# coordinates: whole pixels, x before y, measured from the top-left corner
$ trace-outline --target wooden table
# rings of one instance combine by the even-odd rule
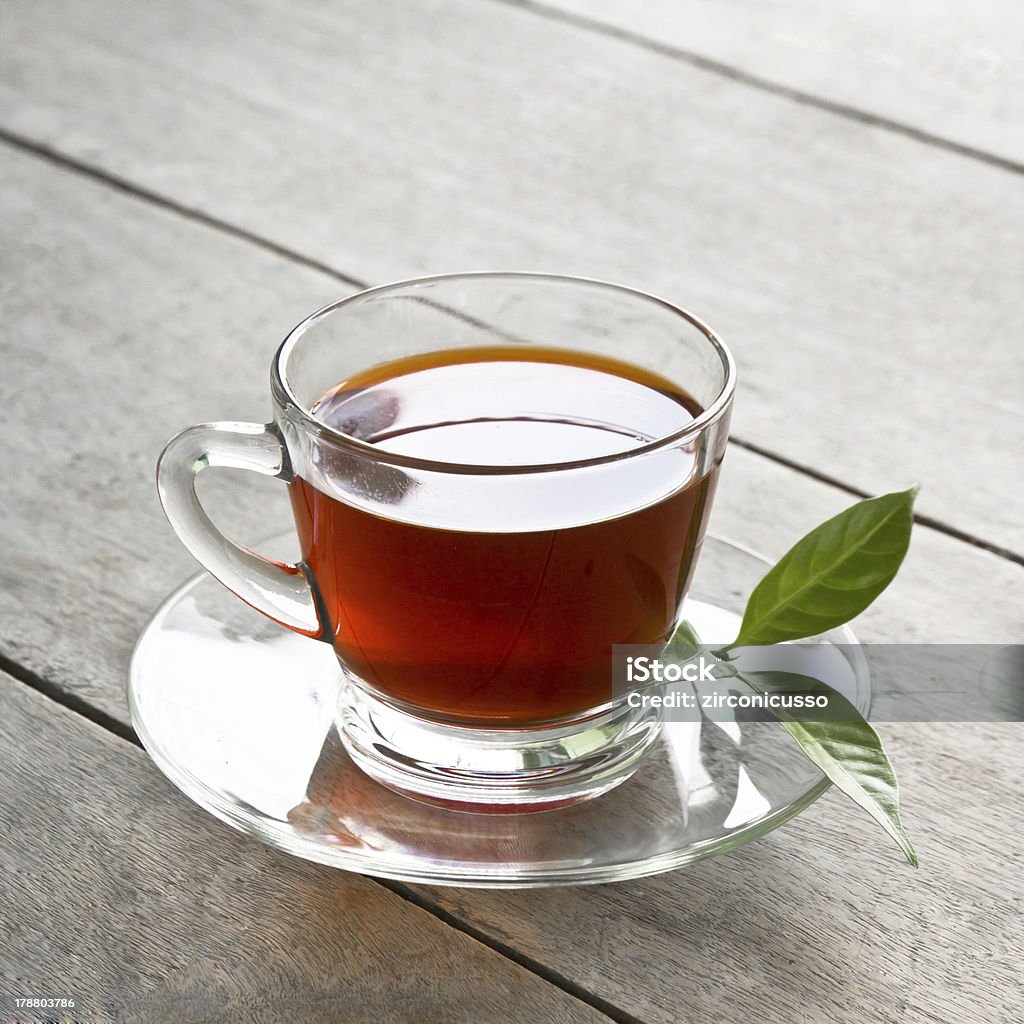
[[[750,1022],[1006,1022],[1022,1019],[1021,727],[941,724],[885,726],[922,866],[915,874],[875,828],[833,791],[779,831],[732,854],[642,882],[546,891],[492,892],[394,885],[299,862],[238,835],[189,803],[153,766],[133,738],[124,697],[127,657],[151,610],[194,566],[160,515],[151,473],[162,443],[181,426],[210,419],[266,419],[268,360],[285,330],[309,311],[365,283],[456,269],[516,267],[617,279],[663,293],[710,319],[731,343],[741,368],[741,388],[714,528],[776,556],[809,527],[860,495],[922,482],[919,523],[904,573],[857,627],[870,641],[1019,642],[1024,641],[1020,423],[1024,196],[1024,7],[992,2],[813,4],[654,0],[437,0],[316,3],[312,0],[36,0],[5,5],[0,27],[2,401],[0,619],[0,787],[4,808],[0,994],[75,996],[80,1021]],[[234,480],[208,488],[214,515],[249,542],[289,522],[279,484]]]

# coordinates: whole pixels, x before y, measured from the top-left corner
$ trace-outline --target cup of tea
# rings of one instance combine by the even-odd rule
[[[168,443],[158,465],[158,487],[164,510],[179,538],[208,571],[249,605],[291,630],[333,646],[343,678],[336,722],[355,764],[383,785],[421,800],[474,811],[521,811],[561,806],[600,794],[629,778],[658,736],[661,719],[649,707],[633,708],[612,687],[612,646],[663,643],[673,630],[697,562],[728,434],[736,371],[727,347],[699,319],[670,303],[628,287],[581,278],[529,273],[471,273],[417,279],[370,289],[327,306],[301,322],[281,344],[271,365],[272,421],[266,424],[211,423],[188,428]],[[297,564],[280,563],[233,543],[213,526],[196,496],[195,477],[208,466],[246,469],[280,478],[288,485],[302,557]]]

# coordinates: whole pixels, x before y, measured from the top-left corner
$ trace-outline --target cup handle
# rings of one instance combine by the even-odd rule
[[[278,623],[301,634],[318,639],[329,639],[318,610],[315,590],[304,566],[271,560],[229,540],[214,525],[203,508],[195,491],[195,477],[209,466],[248,470],[290,481],[293,474],[284,444],[272,424],[218,422],[193,426],[176,435],[164,448],[157,465],[157,487],[165,515],[184,546],[211,574],[246,603]]]

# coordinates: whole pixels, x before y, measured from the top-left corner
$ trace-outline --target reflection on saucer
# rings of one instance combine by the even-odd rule
[[[287,632],[242,604],[211,578],[201,576],[181,589],[160,609],[140,640],[133,662],[129,694],[135,726],[157,764],[193,800],[239,829],[298,856],[360,872],[411,881],[490,886],[546,885],[631,878],[666,870],[736,846],[775,827],[825,790],[825,780],[776,724],[742,720],[665,723],[660,739],[631,780],[600,797],[574,806],[531,813],[478,814],[423,804],[388,790],[362,773],[344,750],[334,722],[341,675],[331,648]],[[764,560],[725,542],[708,537],[700,570],[684,612],[704,635],[735,635],[738,604],[763,572]],[[867,678],[852,670],[848,684],[857,703],[868,700]],[[833,639],[852,645],[856,639],[845,629]]]

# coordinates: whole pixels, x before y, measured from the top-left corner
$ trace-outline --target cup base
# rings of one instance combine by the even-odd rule
[[[337,726],[343,743],[352,760],[371,778],[393,791],[425,803],[476,813],[520,813],[560,808],[599,796],[630,778],[658,737],[662,721],[656,709],[635,709],[622,704],[601,713],[547,727],[524,729],[482,729],[425,721],[400,710],[366,691],[360,683],[348,678],[339,695]]]

